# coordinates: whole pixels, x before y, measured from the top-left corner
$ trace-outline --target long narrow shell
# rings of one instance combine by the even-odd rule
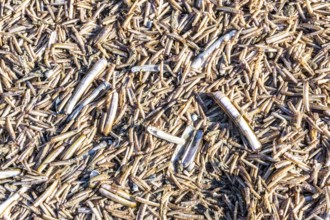
[[[106,67],[107,63],[106,59],[103,58],[96,62],[86,75],[81,81],[76,89],[69,102],[68,102],[64,111],[66,114],[70,114],[73,110],[77,102],[78,102],[80,98],[88,87],[90,83],[94,80],[96,76],[100,74]]]
[[[152,126],[149,126],[147,129],[148,132],[153,135],[159,138],[167,141],[173,143],[183,145],[185,142],[186,141],[182,138],[177,137],[173,135],[166,133],[165,132],[158,129]]]
[[[41,195],[37,198],[33,204],[36,208],[38,206],[51,195],[57,186],[59,181],[57,180],[53,182],[51,186],[49,186],[47,190]]]
[[[219,38],[218,40],[213,43],[210,47],[200,54],[195,58],[191,65],[192,68],[197,69],[201,68],[210,55],[217,49],[218,49],[223,42],[226,41],[230,40],[237,32],[236,30],[233,30]]]
[[[136,207],[137,204],[134,202],[128,200],[115,194],[110,192],[107,190],[103,188],[100,188],[99,190],[101,194],[105,196],[113,201],[121,204],[125,206],[132,207]]]
[[[51,153],[50,153],[40,166],[38,167],[37,171],[41,173],[46,167],[48,163],[52,162],[58,155],[62,153],[65,147],[63,146],[60,147],[56,149]]]
[[[191,142],[191,143],[187,148],[184,155],[183,156],[182,160],[182,164],[184,168],[189,167],[194,161],[197,154],[198,150],[199,149],[202,142],[203,135],[203,131],[199,130],[198,130],[195,135]]]
[[[171,159],[172,167],[173,168],[175,167],[175,163],[179,158],[182,155],[185,144],[178,144],[173,154]],[[186,141],[190,138],[194,130],[194,127],[190,125],[186,127],[181,137],[182,138]]]
[[[146,72],[159,72],[160,70],[160,66],[158,65],[143,65],[141,66],[135,66],[131,68],[131,71],[132,73],[141,71]]]
[[[79,114],[82,109],[87,105],[90,103],[102,92],[110,89],[111,86],[110,83],[106,82],[102,82],[84,101],[80,104],[79,105],[71,114],[68,118],[67,121],[69,121],[76,118]]]
[[[14,177],[20,174],[21,172],[21,170],[19,169],[7,169],[9,170],[4,170],[0,171],[0,179],[4,179]]]
[[[250,145],[253,150],[258,150],[261,148],[261,144],[259,140],[249,125],[245,120],[240,114],[239,112],[226,95],[219,91],[218,92],[212,93],[212,96],[215,101],[238,127],[242,133],[247,139],[249,141]]]
[[[63,158],[61,159],[65,160],[69,159],[73,155],[75,151],[79,148],[86,138],[86,135],[81,135],[68,149],[63,156]]]
[[[105,126],[103,132],[104,135],[109,135],[110,131],[111,132],[115,117],[117,112],[118,104],[119,99],[118,94],[117,92],[114,92],[112,96],[112,99],[110,107],[108,111],[107,118],[105,124]]]
[[[79,132],[79,130],[73,130],[71,131],[57,135],[58,136],[53,136],[50,141],[50,143],[55,143],[61,141],[62,141],[73,136]]]
[[[106,82],[103,82],[93,91],[91,95],[84,100],[81,104],[83,106],[85,106],[94,100],[103,90],[107,90],[110,89],[111,86],[110,83],[109,83],[105,81]]]
[[[103,188],[107,190],[124,198],[129,200],[133,201],[133,199],[131,195],[122,190],[107,184],[103,184],[102,183],[101,188]]]

